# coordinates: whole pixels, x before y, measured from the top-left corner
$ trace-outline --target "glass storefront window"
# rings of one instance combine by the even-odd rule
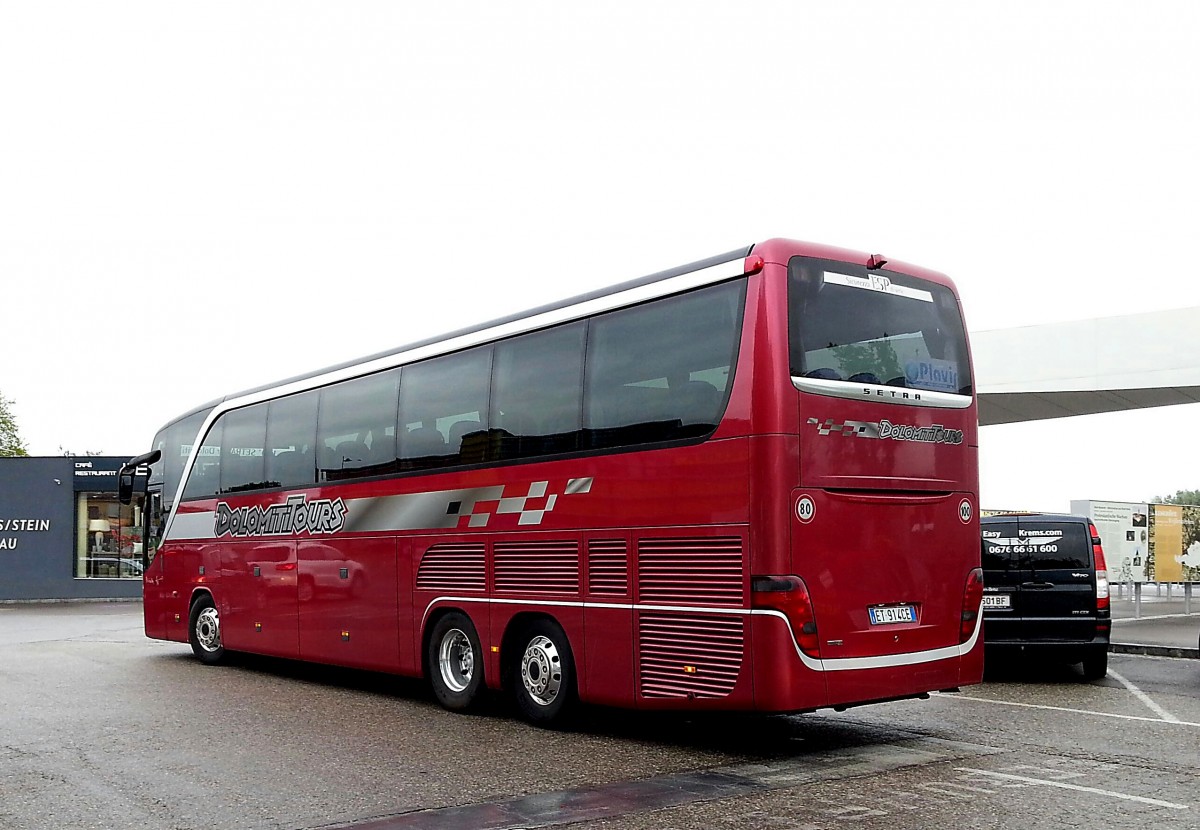
[[[75,578],[139,579],[143,576],[145,560],[144,556],[143,521],[144,497],[136,494],[131,505],[121,505],[115,493],[79,492],[76,496],[76,541]]]

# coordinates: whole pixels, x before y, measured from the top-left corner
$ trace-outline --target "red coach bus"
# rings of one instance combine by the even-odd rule
[[[215,663],[232,650],[427,677],[440,703],[456,711],[472,706],[484,688],[505,689],[527,720],[551,723],[580,701],[625,707],[795,712],[906,698],[980,682],[982,671],[976,410],[967,337],[952,282],[941,274],[852,251],[776,239],[501,320],[236,395],[197,408],[163,427],[151,452],[129,463],[151,465],[146,504],[145,629],[149,637],[190,643],[200,661]]]

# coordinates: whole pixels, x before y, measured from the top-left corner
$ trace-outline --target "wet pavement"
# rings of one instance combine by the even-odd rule
[[[1200,585],[1193,585],[1190,602],[1185,598],[1182,588],[1177,583],[1168,596],[1166,586],[1162,586],[1161,591],[1154,585],[1143,585],[1140,594],[1140,602],[1136,600],[1134,591],[1128,586],[1113,587],[1111,600],[1113,626],[1111,638],[1113,652],[1162,656],[1200,658]]]
[[[1195,762],[1200,730],[1200,661],[1115,653],[1105,680],[1085,683],[1075,667],[1023,665],[955,695],[792,717],[685,717],[590,709],[570,732],[527,727],[498,699],[470,717],[437,708],[423,684],[384,675],[244,656],[218,668],[199,665],[186,645],[145,639],[139,604],[0,605],[0,826],[6,830],[81,830],[85,828],[300,830],[465,830],[571,826],[577,830],[708,830],[712,828],[865,828],[988,827],[1056,828],[1102,821],[1105,830],[1191,830],[1200,825],[1200,771]]]

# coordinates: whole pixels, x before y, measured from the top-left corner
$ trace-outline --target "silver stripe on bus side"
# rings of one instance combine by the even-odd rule
[[[603,603],[575,601],[542,601],[497,599],[482,597],[441,596],[429,601],[422,617],[422,628],[435,605],[448,602],[463,603],[590,608],[603,608],[619,610],[654,611],[678,613],[693,613],[775,617],[781,620],[787,628],[797,655],[804,665],[812,671],[826,672],[884,668],[921,664],[965,656],[975,647],[982,629],[982,602],[977,614],[975,629],[968,640],[958,645],[907,653],[853,658],[812,658],[801,650],[789,620],[782,612],[771,609],[757,609]]]
[[[744,259],[733,260],[576,304],[395,354],[389,355],[306,379],[273,387],[254,393],[226,400],[214,407],[201,426],[177,488],[171,513],[164,529],[164,539],[169,535],[173,527],[184,488],[201,446],[201,440],[216,419],[229,410],[277,398],[466,348],[479,345],[542,328],[588,317],[665,296],[745,275]]]
[[[175,521],[164,534],[164,540],[176,541],[183,540],[210,540],[214,538],[214,529],[215,512],[211,511],[177,514]]]
[[[464,519],[473,528],[487,527],[494,516],[508,514],[517,516],[520,524],[526,526],[540,525],[546,513],[551,512],[562,497],[586,495],[590,492],[594,479],[587,477],[544,481],[508,483],[478,487],[345,499],[346,512],[344,523],[338,530],[346,533],[379,532],[410,530],[449,530],[462,527]],[[216,539],[214,511],[179,513],[169,533],[170,541]],[[275,502],[268,507],[277,507],[283,502]]]
[[[952,393],[864,383],[792,376],[792,384],[799,390],[827,396],[849,399],[929,408],[958,409],[969,408],[973,400],[972,396]]]

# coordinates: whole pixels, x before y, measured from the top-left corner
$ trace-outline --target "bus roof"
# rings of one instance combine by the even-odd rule
[[[378,361],[413,350],[427,347],[586,303],[595,300],[749,257],[753,253],[761,255],[768,261],[783,261],[787,256],[799,255],[850,262],[867,262],[870,256],[859,251],[821,244],[781,238],[774,238],[693,262],[496,319],[291,377],[236,392],[194,407],[169,421],[166,426],[231,400],[302,382],[361,365]],[[954,287],[946,275],[897,260],[884,260],[889,268]]]
[[[214,407],[226,401],[319,377],[338,371],[468,335],[484,331],[543,314],[564,309],[590,301],[666,280],[681,275],[746,258],[754,247],[750,245],[704,259],[634,279],[461,329],[410,343],[370,355],[336,364],[288,378],[246,389],[212,400],[191,409],[170,420],[167,426],[197,413]]]

